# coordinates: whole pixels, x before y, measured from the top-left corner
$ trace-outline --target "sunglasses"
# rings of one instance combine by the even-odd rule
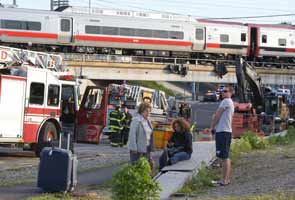
[[[222,93],[226,93],[230,91],[227,90],[223,90]]]

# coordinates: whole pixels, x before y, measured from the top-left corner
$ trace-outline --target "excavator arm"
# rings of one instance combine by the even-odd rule
[[[241,58],[240,57],[236,59],[236,75],[238,87],[238,94],[240,99],[240,103],[246,103],[250,101],[252,101],[253,106],[257,109],[257,108],[264,109],[264,96],[261,85],[261,80],[260,76],[256,73],[255,68],[246,62]],[[253,94],[253,98],[250,98],[248,91],[248,87]]]

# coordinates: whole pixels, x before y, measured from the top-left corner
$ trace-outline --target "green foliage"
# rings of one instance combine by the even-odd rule
[[[205,191],[209,188],[213,186],[212,181],[215,180],[219,179],[219,178],[213,170],[207,168],[205,163],[203,161],[201,167],[198,171],[197,175],[193,177],[192,178],[190,181],[185,184],[185,185],[179,192],[188,194],[195,193],[200,193]]]
[[[268,142],[269,140],[269,144],[274,145],[286,145],[288,143],[286,137],[282,136],[271,136],[270,138],[269,136]]]
[[[268,147],[269,145],[269,141],[264,138],[261,138],[257,137],[255,133],[251,132],[245,132],[240,139],[235,140],[231,146],[231,157],[234,163],[236,160],[240,155],[242,153],[248,152],[253,149],[264,149]]]
[[[241,153],[248,152],[252,149],[252,147],[250,143],[247,139],[243,138],[235,140],[234,141],[231,146],[231,157],[233,162],[235,162],[235,160],[239,157]]]
[[[51,194],[44,194],[40,196],[38,196],[27,198],[27,200],[61,200],[59,199],[67,200],[71,200],[72,198],[69,194],[55,193]]]
[[[155,200],[160,199],[159,194],[161,190],[159,183],[154,181],[150,175],[151,171],[149,163],[145,158],[141,158],[138,162],[133,165],[129,165],[118,172],[113,176],[112,185],[112,198],[115,200],[144,200],[151,199]]]
[[[167,94],[165,95],[171,96],[175,96],[175,95],[174,91],[162,85],[157,83],[158,82],[152,81],[128,81],[128,84],[135,85],[139,85],[144,87],[153,88],[151,89],[161,90],[165,92]]]
[[[284,136],[273,136],[269,137],[268,142],[272,145],[282,145],[295,144],[295,128],[291,126],[292,127],[289,127],[286,135]]]
[[[213,198],[202,198],[202,200],[295,200],[295,192],[293,191],[289,192],[287,191],[285,192],[279,192],[272,194],[261,194],[248,196],[244,196],[240,197],[240,196],[233,197],[229,197]]]
[[[242,136],[243,139],[248,140],[253,150],[254,149],[265,149],[268,145],[268,141],[263,138],[261,138],[257,137],[255,133],[249,131],[249,132],[244,133]]]

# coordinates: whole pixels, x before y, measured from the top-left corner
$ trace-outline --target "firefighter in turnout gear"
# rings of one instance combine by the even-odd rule
[[[125,116],[124,112],[121,111],[121,104],[120,104],[118,105],[117,105],[115,110],[110,113],[109,118],[109,129],[111,130],[110,141],[112,146],[114,147],[123,146],[123,137],[122,137],[125,120],[126,116]]]
[[[127,106],[125,105],[123,105],[124,113],[125,114],[124,127],[122,132],[123,140],[123,144],[126,145],[128,140],[130,125],[132,120],[132,116],[128,110]]]

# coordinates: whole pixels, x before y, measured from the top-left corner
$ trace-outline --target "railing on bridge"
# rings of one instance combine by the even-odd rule
[[[128,63],[134,64],[143,63],[164,64],[183,64],[200,65],[198,64],[205,65],[209,65],[207,64],[215,65],[219,63],[224,63],[230,65],[234,65],[236,61],[228,60],[223,60],[201,59],[179,58],[156,57],[144,56],[133,56],[115,55],[93,54],[63,54],[64,60],[67,61],[84,61],[88,62],[95,61],[109,62]]]
[[[202,65],[210,65],[214,66],[221,63],[226,65],[228,67],[234,67],[236,60],[208,59],[204,59],[182,58],[158,57],[144,56],[133,56],[117,55],[95,54],[87,54],[71,53],[69,54],[63,54],[64,60],[67,61],[83,61],[88,62],[95,61],[108,62],[125,63],[136,64],[141,63],[164,64],[179,64]],[[267,68],[265,69],[274,68],[278,68],[295,69],[295,63],[271,62],[265,62],[247,61],[247,63],[255,67],[260,68]]]

